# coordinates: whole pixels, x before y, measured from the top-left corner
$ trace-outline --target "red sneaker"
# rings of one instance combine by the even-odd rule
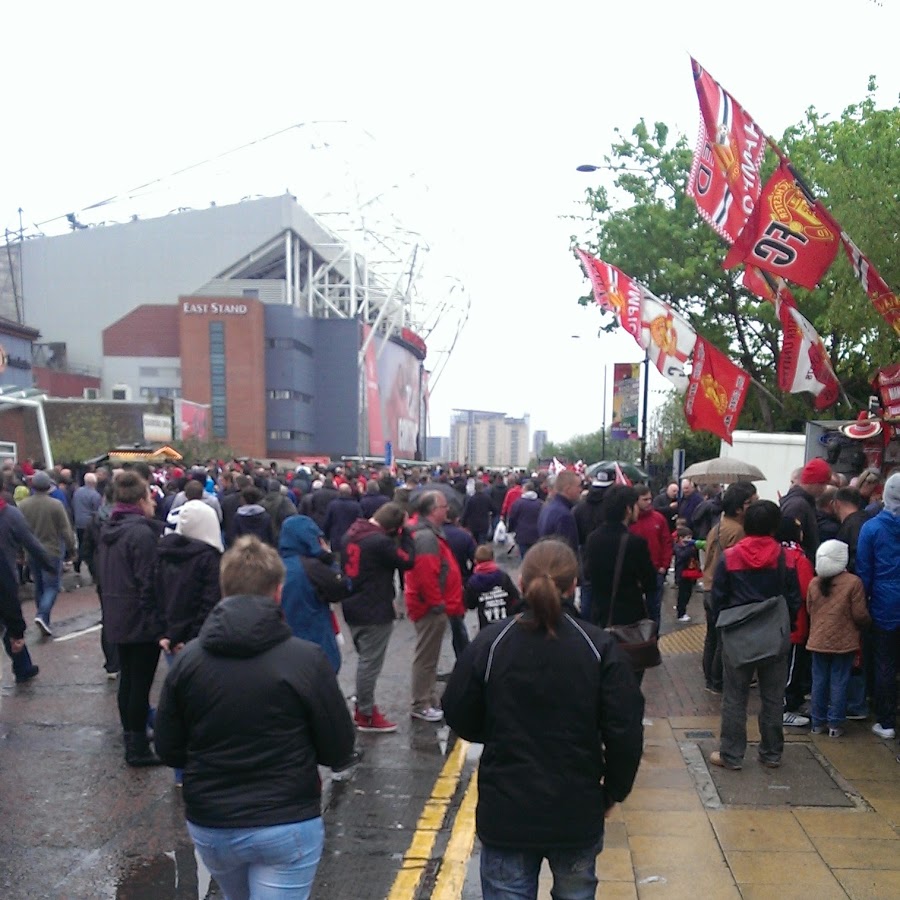
[[[397,724],[385,718],[376,706],[373,709],[371,716],[365,716],[357,709],[354,715],[354,723],[359,731],[366,732],[372,732],[391,733],[397,731]]]

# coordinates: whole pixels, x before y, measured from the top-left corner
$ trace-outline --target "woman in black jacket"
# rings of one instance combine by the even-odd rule
[[[543,540],[527,553],[520,573],[526,612],[483,629],[457,662],[442,701],[447,723],[463,738],[485,744],[478,772],[477,832],[482,843],[481,874],[483,896],[528,896],[536,898],[541,861],[546,858],[554,875],[554,896],[593,896],[597,886],[596,858],[602,847],[605,817],[631,790],[641,758],[643,699],[629,663],[613,638],[604,631],[565,612],[563,600],[574,595],[578,566],[573,551],[560,540]]]
[[[342,604],[344,618],[348,625],[358,654],[354,723],[360,731],[387,733],[396,731],[396,724],[385,717],[374,703],[375,686],[383,665],[395,618],[394,601],[395,595],[394,572],[411,569],[414,561],[414,546],[411,536],[403,529],[408,517],[399,504],[390,502],[378,508],[371,519],[356,519],[345,536],[341,556],[344,572],[349,582],[349,595]]]

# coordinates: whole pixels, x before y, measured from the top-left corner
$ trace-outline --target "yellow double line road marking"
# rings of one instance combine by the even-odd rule
[[[443,826],[450,803],[457,790],[469,745],[467,741],[458,739],[443,767],[418,821],[415,832],[389,894],[386,900],[413,900],[427,865],[431,858],[438,833]],[[466,862],[471,851],[474,829],[475,780],[474,775],[456,819],[462,833],[458,834],[455,824],[433,898],[445,900],[459,896],[465,876]],[[471,824],[468,849],[465,848],[466,830],[460,819],[465,809]],[[458,881],[459,889],[456,894],[447,893]],[[440,893],[442,882],[445,882],[444,893]],[[446,877],[443,866],[448,866]]]

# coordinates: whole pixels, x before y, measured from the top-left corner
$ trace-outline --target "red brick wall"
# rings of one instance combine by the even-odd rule
[[[176,357],[178,353],[178,320],[180,315],[179,308],[172,304],[144,304],[136,307],[123,317],[102,331],[103,356],[146,357]]]
[[[83,398],[85,388],[101,388],[101,379],[97,377],[62,372],[35,366],[33,370],[35,385],[48,393],[50,397],[71,398]]]
[[[226,297],[189,297],[179,298],[179,327],[182,374],[182,395],[187,400],[207,404],[211,403],[210,349],[209,322],[222,322],[225,328],[227,422],[226,444],[237,453],[262,458],[266,456],[265,333],[264,305],[256,299]]]

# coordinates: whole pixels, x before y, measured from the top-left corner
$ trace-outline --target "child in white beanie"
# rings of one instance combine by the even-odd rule
[[[812,657],[812,686],[811,709],[812,733],[821,735],[827,725],[829,737],[841,737],[846,713],[847,689],[855,657],[860,645],[860,630],[871,623],[861,579],[846,571],[849,554],[848,545],[835,539],[821,543],[816,555],[816,577],[809,586],[807,601],[810,623],[810,632],[807,645]]]

